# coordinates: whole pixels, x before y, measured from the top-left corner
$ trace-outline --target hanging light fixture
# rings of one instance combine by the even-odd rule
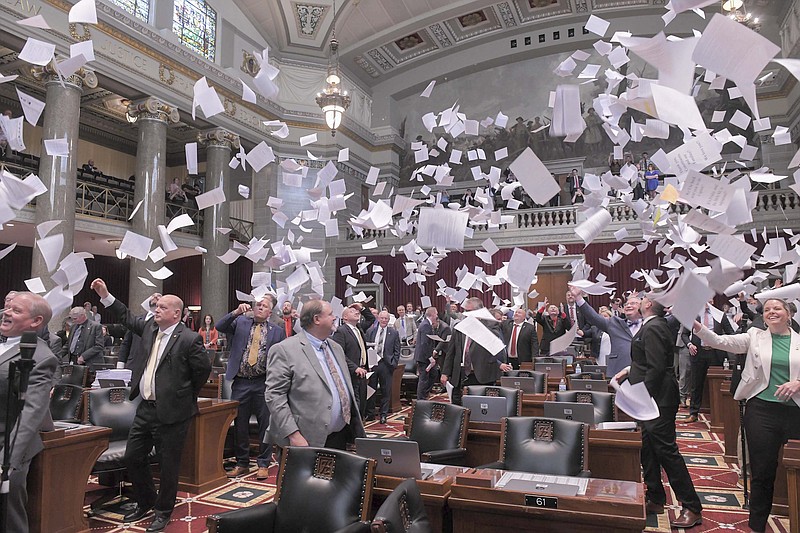
[[[761,25],[758,17],[753,17],[752,13],[748,12],[745,4],[745,0],[722,0],[722,12],[728,16],[733,20],[748,27],[753,31],[760,32]]]
[[[342,122],[343,115],[352,100],[346,91],[342,91],[338,57],[338,44],[335,34],[336,5],[333,1],[333,15],[331,39],[329,45],[330,53],[325,81],[326,85],[316,97],[316,102],[323,112],[327,126],[330,128],[333,137]]]

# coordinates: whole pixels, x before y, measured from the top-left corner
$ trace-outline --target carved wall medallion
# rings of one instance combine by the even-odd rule
[[[236,106],[235,102],[226,97],[223,100],[223,104],[225,113],[231,116],[236,116]]]
[[[92,39],[89,25],[81,23],[69,23],[69,31],[72,38],[79,42],[86,41]],[[82,35],[78,33],[77,28],[78,24],[80,24],[82,31]]]
[[[163,64],[159,64],[159,77],[161,82],[171,86],[175,80],[175,74],[172,69],[168,66]]]
[[[325,11],[325,6],[295,4],[298,28],[301,35],[308,37],[313,37],[317,31],[319,22],[321,19]]]
[[[255,56],[251,53],[245,50],[242,50],[243,58],[242,64],[240,68],[243,72],[252,76],[256,76],[260,70],[260,66]]]

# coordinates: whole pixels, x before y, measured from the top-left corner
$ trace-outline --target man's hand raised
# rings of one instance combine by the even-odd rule
[[[106,284],[101,278],[97,278],[91,283],[90,288],[96,292],[101,299],[103,299],[109,296],[109,292],[107,288]]]

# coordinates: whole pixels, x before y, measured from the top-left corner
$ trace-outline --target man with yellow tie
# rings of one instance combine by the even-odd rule
[[[269,321],[272,310],[272,299],[267,295],[253,306],[245,303],[240,304],[237,308],[220,319],[216,324],[216,331],[227,334],[230,347],[230,355],[224,380],[231,382],[231,399],[239,401],[237,416],[235,420],[235,447],[238,465],[229,473],[227,477],[238,477],[249,473],[249,421],[252,414],[258,419],[260,450],[257,459],[257,479],[262,480],[267,479],[269,465],[272,454],[272,442],[265,442],[270,415],[265,399],[265,384],[267,355],[270,348],[286,338],[285,330]]]
[[[133,315],[125,305],[110,294],[104,281],[98,277],[90,284],[115,321],[121,323],[142,339],[143,349],[147,356],[137,360],[132,368],[130,400],[142,397],[128,435],[124,459],[133,488],[136,507],[122,518],[126,522],[138,522],[154,509],[156,515],[146,531],[150,533],[163,530],[168,525],[176,500],[179,472],[184,443],[192,418],[198,413],[197,397],[211,370],[211,363],[205,352],[200,335],[188,328],[180,321],[183,313],[183,301],[175,295],[164,295],[158,300],[152,317],[148,318]],[[160,487],[156,492],[151,472],[149,455],[154,445],[160,456]]]

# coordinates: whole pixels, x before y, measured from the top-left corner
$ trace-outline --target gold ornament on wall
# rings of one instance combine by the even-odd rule
[[[246,51],[247,50],[242,50],[243,58],[242,64],[240,68],[244,73],[256,76],[260,70],[260,66],[257,60],[253,54]]]
[[[159,75],[160,81],[168,85],[172,85],[175,79],[175,75],[173,70],[168,66],[163,64],[159,64]]]
[[[72,38],[79,42],[87,41],[92,39],[91,35],[90,28],[87,24],[80,23],[69,23],[69,31]],[[79,35],[77,29],[78,24],[82,27],[83,33],[82,35]]]

